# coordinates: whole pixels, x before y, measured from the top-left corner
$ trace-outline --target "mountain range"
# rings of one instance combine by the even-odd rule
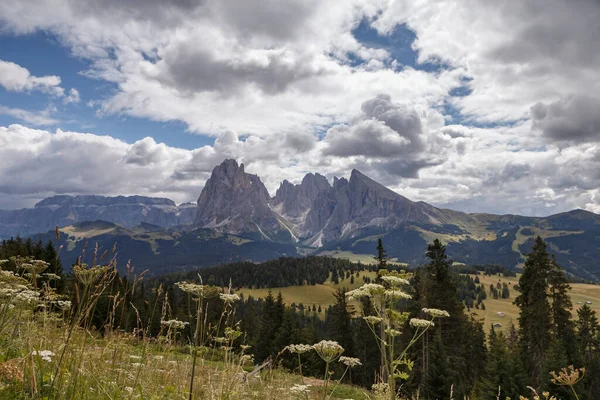
[[[378,237],[382,238],[391,260],[414,265],[422,261],[427,243],[436,238],[447,244],[448,254],[457,262],[472,264],[499,264],[511,267],[519,266],[530,249],[534,237],[540,235],[545,239],[560,265],[573,275],[589,280],[600,280],[600,265],[596,262],[600,252],[600,215],[582,210],[576,210],[547,217],[529,217],[513,215],[471,214],[435,207],[423,202],[414,202],[378,183],[356,170],[352,171],[349,178],[334,178],[332,185],[323,175],[308,173],[298,185],[284,180],[272,198],[257,175],[249,174],[234,160],[226,160],[213,170],[200,195],[196,205],[189,203],[178,206],[169,199],[142,197],[56,196],[43,200],[30,209],[0,211],[0,236],[29,235],[54,229],[57,224],[65,234],[62,238],[63,251],[72,258],[81,252],[88,241],[96,242],[108,249],[117,243],[121,257],[125,257],[141,267],[149,268],[158,273],[180,267],[211,265],[236,260],[262,261],[273,257],[318,254],[340,256],[373,254]]]

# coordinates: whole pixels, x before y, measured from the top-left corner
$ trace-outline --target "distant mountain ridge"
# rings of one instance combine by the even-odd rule
[[[352,171],[349,178],[334,178],[332,185],[323,175],[308,173],[298,185],[284,180],[272,198],[258,175],[246,173],[244,165],[232,160],[226,160],[214,168],[201,193],[196,204],[175,205],[171,200],[138,196],[123,197],[83,196],[56,196],[40,201],[34,208],[12,211],[0,211],[0,236],[23,235],[50,230],[57,225],[62,228],[85,221],[103,220],[122,226],[106,231],[99,229],[65,229],[70,235],[69,249],[78,249],[77,241],[93,235],[94,240],[123,240],[123,246],[135,246],[142,253],[146,247],[136,241],[151,241],[152,255],[137,256],[147,264],[152,257],[162,258],[169,254],[172,265],[206,265],[219,259],[214,246],[230,252],[221,256],[223,260],[264,260],[264,254],[292,256],[311,254],[373,254],[377,238],[383,238],[389,256],[400,262],[416,264],[422,261],[427,243],[437,238],[447,244],[449,255],[457,262],[473,264],[499,264],[511,267],[520,266],[535,236],[540,235],[548,242],[550,250],[565,269],[581,278],[600,280],[600,266],[597,262],[600,251],[600,216],[581,209],[541,218],[513,215],[471,214],[435,207],[423,202],[414,202],[382,185],[356,170]],[[212,255],[209,259],[203,254],[209,247]],[[185,250],[185,257],[175,255]]]
[[[125,227],[133,227],[143,223],[147,223],[163,227],[170,227],[191,224],[194,220],[196,212],[195,205],[189,203],[178,206],[170,199],[139,196],[119,196],[113,197],[89,195],[83,196],[72,196],[60,195],[44,199],[37,203],[34,208],[15,210],[0,210],[0,238],[19,235],[26,236],[54,229],[56,226],[63,227],[86,221],[103,220],[121,225]]]

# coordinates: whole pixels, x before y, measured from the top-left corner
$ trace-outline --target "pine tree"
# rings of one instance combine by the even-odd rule
[[[500,389],[500,398],[519,398],[520,393],[523,393],[524,386],[518,354],[512,354],[509,341],[502,332],[496,333],[492,327],[488,336],[489,350],[482,380],[477,391],[479,395],[482,399],[496,399]]]
[[[444,399],[449,398],[451,386],[456,383],[452,378],[454,375],[451,367],[448,361],[448,357],[446,353],[446,346],[444,345],[441,333],[438,331],[434,335],[429,353],[429,367],[426,373],[424,388],[425,395],[430,399]]]
[[[552,318],[552,329],[553,339],[562,347],[562,351],[566,357],[567,365],[577,363],[578,359],[575,332],[575,325],[571,318],[572,302],[569,295],[570,286],[563,271],[557,263],[554,257],[552,257],[552,264],[548,276],[548,283],[550,287],[550,294]]]
[[[595,311],[593,311],[589,305],[585,304],[577,310],[578,318],[576,324],[577,332],[576,334],[578,347],[583,359],[583,363],[586,368],[586,374],[583,383],[587,399],[596,399],[600,398],[600,325]]]
[[[345,350],[344,354],[347,356],[354,356],[354,348],[352,329],[352,315],[348,310],[348,303],[345,295],[346,290],[342,289],[338,289],[334,294],[336,302],[330,310],[327,327],[328,335],[331,339],[338,342]]]
[[[551,311],[547,296],[548,287],[547,278],[552,267],[550,258],[546,250],[546,243],[538,236],[533,247],[532,252],[527,255],[523,272],[519,280],[521,294],[515,299],[515,303],[520,309],[519,317],[521,353],[525,367],[529,374],[529,382],[535,388],[539,388],[545,378],[544,373],[548,350],[550,345]]]
[[[438,320],[435,327],[423,336],[423,353],[422,358],[421,373],[425,381],[425,395],[432,399],[437,394],[442,393],[437,391],[428,392],[434,386],[429,380],[433,377],[431,367],[438,372],[447,371],[449,375],[433,379],[436,380],[450,381],[454,386],[454,392],[459,399],[470,391],[469,385],[471,381],[466,363],[471,357],[468,350],[469,346],[477,347],[483,345],[483,336],[478,340],[482,342],[478,344],[474,342],[467,345],[464,338],[468,336],[468,330],[477,328],[470,324],[464,312],[464,304],[457,299],[457,274],[452,269],[452,262],[445,253],[446,248],[437,239],[428,246],[426,255],[431,262],[418,269],[415,278],[415,286],[416,292],[414,298],[418,302],[419,308],[433,308],[447,310],[451,317]],[[446,357],[446,363],[453,366],[447,370],[442,366],[434,366],[434,360],[441,357]],[[441,346],[443,350],[434,355],[430,352],[435,351],[436,346]],[[438,334],[441,342],[437,345],[432,342]]]
[[[378,240],[377,250],[377,254],[374,258],[378,263],[379,269],[386,269],[387,267],[387,257],[386,252],[383,246],[382,240],[380,237]]]

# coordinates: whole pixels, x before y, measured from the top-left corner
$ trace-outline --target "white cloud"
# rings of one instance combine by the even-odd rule
[[[0,115],[6,115],[15,118],[31,125],[38,126],[48,126],[57,124],[59,121],[51,117],[51,115],[54,110],[51,108],[46,109],[38,112],[34,112],[17,108],[12,108],[0,105]]]
[[[39,77],[31,75],[27,69],[17,64],[8,61],[0,60],[0,85],[9,91],[20,92],[37,90],[57,96],[63,96],[65,90],[60,87],[61,80],[60,77],[52,75]]]
[[[103,0],[92,2],[69,0],[0,2],[0,22],[7,32],[28,33],[41,29],[54,33],[77,56],[91,63],[84,75],[116,85],[111,97],[88,100],[101,114],[124,114],[159,121],[182,120],[191,132],[216,137],[214,145],[190,151],[172,148],[148,138],[129,144],[112,139],[60,131],[42,134],[45,153],[59,150],[69,155],[68,145],[90,156],[87,141],[98,142],[97,157],[108,159],[107,180],[45,178],[65,191],[114,194],[121,192],[171,196],[177,201],[194,199],[213,166],[228,156],[247,163],[247,171],[258,173],[272,192],[283,178],[297,183],[306,172],[319,172],[330,178],[356,168],[412,198],[471,211],[509,212],[539,215],[579,207],[597,211],[600,207],[597,95],[600,89],[600,8],[596,1],[542,0],[489,0],[389,2],[385,0],[259,1],[212,0],[163,2],[158,0]],[[440,71],[428,72],[407,67],[399,69],[388,50],[365,46],[352,35],[352,29],[365,20],[385,35],[405,23],[418,37],[413,44],[420,62],[433,61],[445,65]],[[32,77],[27,70],[6,61],[11,73],[1,84],[11,90],[61,90],[59,77]],[[41,180],[22,175],[12,188],[28,196],[52,189]],[[474,122],[490,124],[488,128],[473,128],[452,117],[444,106],[453,107]],[[462,86],[468,90],[464,97],[450,97],[451,90]],[[90,175],[100,174],[100,164],[89,162]],[[76,102],[79,94],[74,88],[63,101]],[[53,166],[56,177],[72,171]],[[497,126],[508,121],[519,121],[513,125]],[[34,163],[23,155],[22,164]],[[444,126],[444,119],[457,125]]]
[[[71,88],[68,95],[63,99],[64,104],[75,103],[79,103],[80,101],[80,95],[78,90],[74,88]]]

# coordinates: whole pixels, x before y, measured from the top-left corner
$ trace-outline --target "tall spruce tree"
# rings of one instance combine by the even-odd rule
[[[571,317],[571,311],[573,307],[571,299],[569,295],[570,286],[562,269],[556,262],[555,258],[552,257],[551,269],[548,274],[548,282],[550,291],[550,295],[552,319],[552,334],[553,340],[559,348],[558,351],[565,356],[567,365],[578,363],[578,352],[575,333],[575,324]]]
[[[540,388],[542,383],[545,379],[544,373],[547,359],[547,353],[550,346],[551,338],[550,334],[552,326],[551,309],[548,299],[548,275],[552,268],[552,262],[546,249],[546,245],[539,235],[535,241],[532,251],[527,256],[522,274],[519,280],[520,294],[515,300],[515,304],[520,308],[519,323],[520,328],[519,333],[521,353],[525,367],[529,374],[529,384],[535,388]]]
[[[577,333],[576,334],[578,347],[582,358],[583,364],[586,368],[586,374],[583,382],[585,394],[584,395],[586,399],[600,399],[600,325],[595,311],[593,311],[589,305],[585,304],[577,310],[578,318],[576,324]]]
[[[374,258],[378,263],[379,269],[386,269],[387,267],[387,257],[386,252],[383,246],[382,238],[378,238],[378,244],[376,250],[377,250],[377,254]]]
[[[419,268],[416,273],[415,297],[419,303],[419,308],[434,308],[449,311],[450,317],[438,320],[434,329],[427,332],[422,339],[422,348],[420,372],[426,398],[432,398],[442,393],[433,389],[436,385],[430,381],[436,373],[448,372],[449,376],[434,378],[435,382],[442,380],[452,382],[456,396],[461,397],[468,394],[472,380],[467,369],[467,360],[471,358],[468,349],[483,348],[483,336],[475,335],[468,340],[481,341],[481,343],[466,343],[467,333],[470,329],[477,330],[476,326],[471,325],[464,311],[464,306],[457,296],[457,274],[452,269],[452,261],[446,256],[446,248],[437,238],[433,243],[429,244],[426,253],[429,263]],[[452,364],[452,368],[446,369],[442,365],[438,366],[434,365],[441,358],[445,358],[447,366]],[[439,343],[433,342],[439,334]]]

